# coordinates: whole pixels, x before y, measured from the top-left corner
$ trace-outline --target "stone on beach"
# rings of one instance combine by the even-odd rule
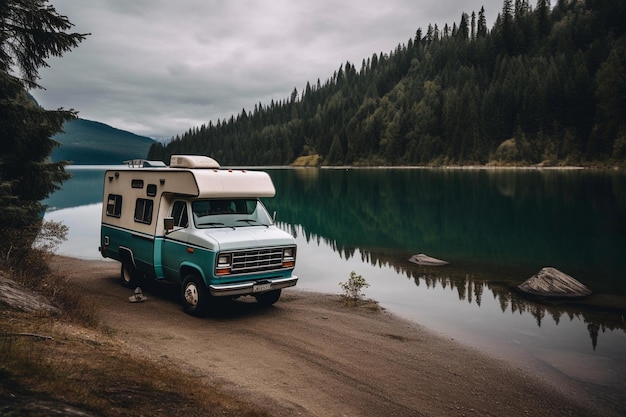
[[[134,291],[134,295],[129,297],[129,301],[132,303],[136,303],[145,301],[147,298],[143,293],[141,288],[140,287],[136,287]]]
[[[421,266],[439,266],[448,265],[449,263],[443,260],[437,259],[424,254],[413,255],[409,260],[411,262]]]
[[[550,297],[582,297],[590,295],[591,291],[586,286],[570,276],[552,267],[546,267],[541,269],[538,273],[527,280],[523,283],[517,286],[519,290],[529,294]]]
[[[47,311],[58,315],[62,311],[56,307],[45,297],[29,289],[23,285],[4,276],[0,273],[0,309],[5,306],[14,309],[26,312]]]

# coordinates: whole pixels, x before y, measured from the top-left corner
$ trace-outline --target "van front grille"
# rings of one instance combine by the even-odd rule
[[[264,271],[279,269],[283,268],[283,248],[269,248],[267,249],[258,249],[239,252],[234,252],[232,255],[232,273],[246,273]]]

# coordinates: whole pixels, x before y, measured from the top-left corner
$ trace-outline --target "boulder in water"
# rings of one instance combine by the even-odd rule
[[[421,266],[439,266],[448,265],[449,263],[443,260],[433,258],[424,254],[413,255],[409,260],[411,262]]]
[[[590,295],[591,291],[586,286],[570,276],[552,267],[546,267],[541,269],[538,273],[516,287],[521,291],[533,295],[549,297],[584,297]]]

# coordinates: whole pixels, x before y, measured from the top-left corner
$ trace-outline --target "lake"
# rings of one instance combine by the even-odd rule
[[[364,296],[377,300],[384,308],[450,338],[526,368],[564,389],[580,390],[604,406],[626,413],[626,175],[623,171],[511,169],[321,169],[313,168],[291,169],[266,168],[277,188],[276,198],[263,200],[270,212],[276,212],[278,225],[295,236],[299,247],[295,274],[299,276],[298,289],[340,294],[339,282],[347,281],[352,271],[363,276],[370,285]],[[68,239],[56,253],[87,259],[102,259],[98,251],[103,172],[106,167],[75,167],[68,167],[74,177],[47,200],[46,219],[61,221],[69,227]],[[587,285],[594,294],[583,301],[538,303],[519,294],[513,288],[547,266],[555,267]],[[449,266],[424,268],[407,261],[413,255],[421,253],[448,261]]]

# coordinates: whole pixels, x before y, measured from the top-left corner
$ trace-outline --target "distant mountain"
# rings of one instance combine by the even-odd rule
[[[56,161],[66,160],[79,165],[102,165],[121,164],[124,160],[135,159],[146,159],[150,148],[155,141],[150,138],[114,128],[103,123],[81,119],[75,119],[65,123],[64,132],[56,135],[52,138],[62,144],[51,153],[51,160]]]

